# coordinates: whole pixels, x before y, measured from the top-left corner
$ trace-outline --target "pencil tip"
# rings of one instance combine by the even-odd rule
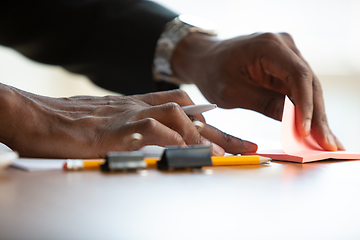
[[[268,157],[266,157],[260,156],[260,164],[269,163],[272,159]]]

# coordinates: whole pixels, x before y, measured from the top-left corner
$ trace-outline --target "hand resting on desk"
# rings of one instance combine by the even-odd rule
[[[80,96],[65,98],[53,98],[36,95],[6,85],[0,84],[1,128],[0,140],[14,150],[19,152],[20,156],[25,157],[70,158],[98,158],[105,157],[108,151],[130,151],[138,149],[146,145],[157,145],[161,146],[172,145],[203,144],[212,144],[213,155],[223,155],[225,151],[236,154],[244,152],[255,152],[258,147],[254,144],[228,135],[205,123],[200,134],[196,127],[180,106],[193,105],[192,101],[184,91],[178,90],[130,96],[108,96],[102,97]],[[135,133],[140,133],[144,138],[140,141],[130,138]],[[197,118],[204,121],[203,116],[198,114]]]

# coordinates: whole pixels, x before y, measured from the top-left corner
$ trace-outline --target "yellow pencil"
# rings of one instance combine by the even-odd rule
[[[63,166],[63,169],[66,170],[78,170],[87,169],[91,170],[92,169],[99,169],[101,164],[105,163],[105,159],[88,159],[84,160],[80,159],[69,159],[67,160],[66,160]]]
[[[269,163],[271,160],[271,158],[255,155],[253,156],[250,155],[246,156],[213,156],[211,157],[213,166],[227,166],[246,165],[255,165]]]
[[[272,160],[270,158],[254,155],[256,156],[211,156],[213,166],[227,166],[248,165],[256,165],[268,163]],[[68,159],[64,164],[64,169],[67,170],[95,169],[99,169],[101,164],[105,163],[105,159],[96,159],[78,160],[80,159],[72,160]],[[147,168],[153,168],[157,166],[157,162],[161,158],[145,158],[144,160],[147,164]]]

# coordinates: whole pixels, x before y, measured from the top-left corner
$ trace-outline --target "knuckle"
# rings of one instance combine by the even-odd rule
[[[296,79],[301,79],[299,80],[304,81],[313,82],[313,76],[312,72],[310,68],[304,64],[300,63],[294,70],[292,79],[289,80],[293,80],[289,82],[291,83],[292,81],[295,85],[295,78],[293,77],[296,77]],[[288,76],[291,78],[291,75]]]
[[[179,89],[174,90],[172,92],[174,93],[172,93],[175,98],[178,99],[182,99],[189,98],[188,94],[183,90]]]
[[[107,95],[101,98],[104,100],[104,105],[112,105],[114,106],[120,104],[126,104],[136,102],[136,98],[135,98],[132,96],[119,96]]]
[[[160,93],[150,93],[146,94],[140,95],[139,99],[142,101],[146,101],[144,102],[151,104],[149,105],[154,105],[152,104],[156,103],[156,102],[158,98],[158,94]]]
[[[325,113],[321,113],[319,117],[313,119],[313,124],[312,122],[314,129],[320,129],[324,132],[330,131],[329,130],[327,118]]]
[[[182,136],[177,132],[174,132],[173,138],[175,143],[176,142],[178,144],[182,143],[184,140]]]
[[[145,118],[141,120],[142,123],[140,127],[141,128],[140,132],[141,131],[147,132],[145,131],[155,130],[157,127],[158,126],[158,122],[153,118]]]
[[[314,107],[312,103],[307,103],[309,104],[305,104],[304,108],[310,113],[310,116],[309,116],[305,119],[312,120],[313,110],[314,112]]]
[[[312,82],[314,91],[315,92],[318,94],[322,94],[322,87],[320,82],[316,76],[314,76],[313,83]]]
[[[249,35],[250,36],[257,36],[262,34],[262,32],[255,32]]]
[[[281,32],[280,35],[288,40],[291,40],[289,41],[294,42],[293,38],[289,33],[285,32]]]
[[[180,106],[175,102],[170,102],[163,105],[163,110],[169,114],[179,114],[182,110]]]
[[[222,132],[221,132],[222,134],[221,135],[222,141],[226,144],[227,144],[234,140],[233,136],[230,135],[226,133]]]
[[[274,33],[269,32],[263,33],[258,36],[266,40],[274,41],[278,41],[280,40],[278,35]]]
[[[107,105],[111,105],[112,104],[114,99],[113,98],[112,96],[108,95],[106,96],[104,96],[103,99],[105,100],[105,104]]]
[[[256,48],[260,48],[259,47],[264,50],[263,51],[271,49],[280,51],[283,47],[284,43],[281,39],[281,38],[282,37],[277,34],[269,32],[265,32],[267,33],[262,33],[258,35],[257,34],[258,41],[255,42],[260,43],[260,45],[258,44],[252,45]]]
[[[321,119],[321,122],[327,125],[327,117],[325,113],[323,113],[320,119]]]
[[[304,66],[301,70],[300,68],[300,72],[298,74],[300,75],[301,79],[305,80],[303,81],[313,82],[313,75],[311,70],[306,66]]]

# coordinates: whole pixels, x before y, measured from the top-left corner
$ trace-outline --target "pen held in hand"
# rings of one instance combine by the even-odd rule
[[[202,113],[216,108],[218,106],[215,104],[204,104],[200,105],[195,105],[183,106],[182,108],[184,112],[188,115],[193,115],[200,114]]]

